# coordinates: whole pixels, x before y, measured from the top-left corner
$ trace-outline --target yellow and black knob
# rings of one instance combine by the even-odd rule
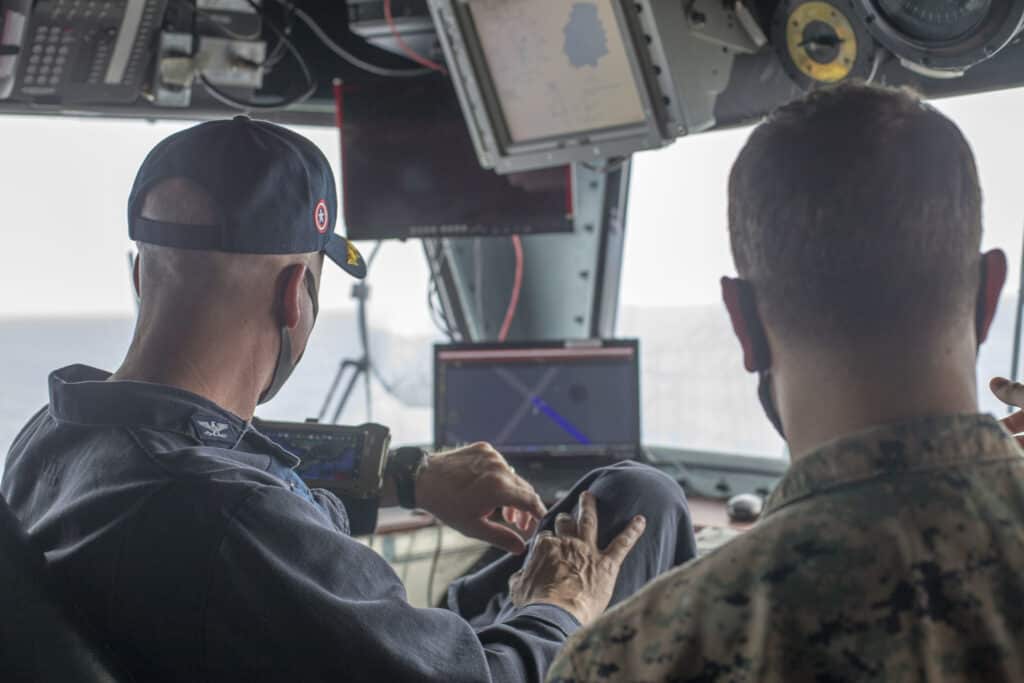
[[[779,5],[773,29],[773,41],[784,67],[793,80],[805,90],[839,83],[848,79],[869,77],[874,49],[874,42],[860,23],[835,4],[825,0],[787,0]]]

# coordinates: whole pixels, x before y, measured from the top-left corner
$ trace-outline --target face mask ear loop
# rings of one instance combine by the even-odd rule
[[[258,404],[262,405],[273,399],[290,377],[296,366],[301,361],[301,357],[292,363],[292,347],[291,338],[288,332],[288,328],[281,326],[281,338],[279,354],[270,386],[258,399]],[[315,281],[308,268],[305,275],[305,282],[311,301],[313,309],[313,318],[315,323],[318,316],[319,308],[318,295],[315,285]]]
[[[281,337],[279,354],[270,386],[266,390],[259,398],[258,403],[262,405],[273,399],[289,378],[294,368],[291,358],[292,354],[292,347],[291,340],[287,327],[281,326]]]
[[[743,318],[749,336],[758,376],[758,399],[767,418],[782,438],[786,438],[782,420],[773,396],[773,380],[771,370],[771,355],[763,325],[760,319],[753,287],[746,281],[739,281],[739,295]]]
[[[759,381],[758,386],[758,396],[764,412],[767,418],[782,438],[786,441],[786,437],[780,414],[772,393],[772,375],[770,370],[763,370],[758,372]]]

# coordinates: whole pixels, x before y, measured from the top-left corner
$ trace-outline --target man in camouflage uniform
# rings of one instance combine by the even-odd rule
[[[977,414],[976,353],[990,326],[1006,273],[1006,257],[998,250],[980,256],[981,196],[973,154],[955,124],[906,91],[844,85],[782,108],[753,133],[731,172],[729,229],[739,279],[723,279],[723,294],[749,371],[760,373],[761,403],[789,444],[794,464],[767,502],[765,516],[752,530],[704,557],[666,575],[574,637],[551,670],[549,681],[787,681],[1024,681],[1024,459],[1013,437],[993,417]],[[995,380],[993,388],[1007,392],[1005,380]]]

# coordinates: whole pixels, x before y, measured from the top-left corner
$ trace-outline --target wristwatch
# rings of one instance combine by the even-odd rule
[[[395,450],[389,455],[386,474],[394,481],[400,506],[406,509],[416,509],[415,485],[419,475],[425,466],[428,455],[426,450],[416,447],[404,447]]]

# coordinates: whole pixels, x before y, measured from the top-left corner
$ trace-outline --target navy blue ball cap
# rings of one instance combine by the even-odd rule
[[[368,267],[359,252],[347,239],[334,233],[338,212],[335,179],[325,155],[311,141],[281,126],[240,116],[233,119],[203,123],[165,138],[147,156],[138,172],[129,198],[128,217],[130,236],[135,241],[176,248],[252,254],[289,254],[322,252],[353,277],[364,279]],[[204,190],[218,206],[220,217],[218,224],[200,226],[151,220],[140,216],[147,193],[163,181],[181,178]]]

